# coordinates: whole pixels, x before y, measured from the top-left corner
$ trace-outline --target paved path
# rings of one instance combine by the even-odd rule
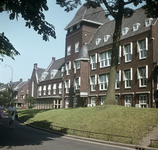
[[[98,144],[93,142],[89,142],[73,139],[56,135],[46,132],[31,128],[22,124],[15,120],[15,122],[14,129],[10,129],[7,117],[3,119],[3,123],[4,124],[0,125],[0,149],[3,150],[10,150],[8,149],[15,150],[132,150],[132,149],[120,147],[106,145],[102,144]]]

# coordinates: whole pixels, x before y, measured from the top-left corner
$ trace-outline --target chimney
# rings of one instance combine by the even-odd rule
[[[34,69],[37,69],[37,63],[34,64]]]
[[[24,80],[21,78],[20,81],[21,82]]]
[[[55,61],[55,57],[52,57],[52,61]]]

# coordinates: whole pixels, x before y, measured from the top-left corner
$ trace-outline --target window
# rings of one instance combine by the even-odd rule
[[[139,54],[139,59],[142,59],[147,58],[148,42],[148,38],[138,41],[138,46],[137,47]]]
[[[122,29],[122,35],[126,35],[129,30],[130,29],[126,27]]]
[[[125,83],[125,88],[131,88],[132,72],[132,67],[131,69],[125,70],[123,72],[123,76]]]
[[[54,84],[53,87],[53,94],[56,94],[56,84]]]
[[[106,75],[99,75],[99,89],[102,90],[107,90],[108,86],[109,74],[104,74]]]
[[[97,75],[93,76],[92,75],[90,79],[91,91],[96,91],[97,79]]]
[[[120,88],[121,76],[121,71],[120,69],[117,73],[115,85],[115,89],[119,89]]]
[[[58,70],[53,69],[52,71],[51,69],[51,79],[53,79],[58,71]]]
[[[41,81],[43,81],[46,77],[48,75],[48,71],[47,73],[46,71],[42,73]]]
[[[65,84],[66,92],[67,93],[69,93],[70,85],[70,80],[66,80]]]
[[[46,85],[44,85],[43,88],[43,95],[46,95]]]
[[[80,24],[77,24],[77,29],[80,28]]]
[[[80,69],[80,61],[77,61],[76,64],[77,69]]]
[[[99,54],[99,56],[100,68],[106,67],[111,65],[111,50],[109,51],[107,51]]]
[[[78,79],[77,77],[74,81],[74,86],[76,89],[77,90],[81,89],[80,88],[80,76]]]
[[[119,104],[119,96],[117,95],[116,97],[115,95],[116,103]]]
[[[78,41],[75,45],[75,53],[79,52],[79,43]]]
[[[124,45],[124,52],[123,50],[125,58],[125,62],[131,62],[132,58],[132,43],[130,44]]]
[[[137,24],[133,24],[133,31],[137,31],[140,25],[140,23],[135,23]]]
[[[119,46],[119,53],[118,60],[118,64],[120,64],[121,54],[121,46]]]
[[[55,107],[53,108],[57,109],[61,108],[61,100],[54,100],[54,105]]]
[[[66,75],[70,75],[71,66],[71,62],[67,62],[66,65]]]
[[[97,38],[96,41],[96,45],[98,45],[100,43],[101,39],[102,38]]]
[[[59,83],[59,87],[58,85],[59,90],[59,94],[62,94],[62,83]]]
[[[151,18],[149,18],[145,20],[145,26],[147,27],[151,25],[153,19]]]
[[[106,96],[102,96],[104,97],[101,97],[101,105],[103,105],[106,98]]]
[[[139,95],[139,104],[141,108],[146,108],[147,106],[147,95]]]
[[[65,76],[64,75],[65,67],[63,65],[61,68],[61,77]]]
[[[148,66],[144,67],[141,67],[137,69],[137,73],[139,81],[139,87],[146,87],[147,85],[148,71]]]
[[[76,108],[77,104],[77,98],[73,98],[73,108]]]
[[[97,53],[96,53],[90,57],[90,61],[92,68],[92,70],[96,69],[97,63]]]
[[[65,108],[68,108],[69,106],[69,99],[67,98],[66,97]]]
[[[48,87],[48,95],[51,95],[51,84],[49,84]]]
[[[39,96],[41,96],[42,92],[42,87],[40,85],[38,89],[39,93]]]
[[[71,46],[68,46],[67,49],[67,56],[71,55]]]
[[[91,97],[91,106],[96,106],[96,97]]]
[[[70,28],[70,32],[74,31],[73,30],[73,28]]]
[[[125,103],[126,108],[127,107],[131,107],[131,102],[132,98],[131,95],[127,95],[124,97]]]
[[[111,35],[105,35],[104,38],[104,42],[107,42],[110,36]]]
[[[20,95],[20,99],[24,99],[26,97],[24,95]]]
[[[22,90],[21,88],[21,92],[24,92],[23,88]]]

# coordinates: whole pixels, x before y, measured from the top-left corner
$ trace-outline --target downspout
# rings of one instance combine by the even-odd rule
[[[89,107],[89,104],[90,100],[89,102],[90,89],[90,60],[88,60],[89,68],[88,72],[89,71],[88,75],[89,73],[88,84],[88,102],[87,106]]]

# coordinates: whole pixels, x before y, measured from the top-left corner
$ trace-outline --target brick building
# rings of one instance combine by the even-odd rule
[[[105,13],[101,7],[96,9],[91,8],[87,9],[84,5],[78,11],[70,23],[66,26],[65,30],[67,30],[66,38],[65,57],[62,64],[58,67],[56,72],[61,72],[61,67],[65,66],[64,75],[65,76],[46,80],[39,81],[38,88],[38,97],[43,96],[39,93],[45,93],[44,97],[41,98],[41,101],[38,101],[38,108],[60,108],[53,106],[58,104],[57,100],[62,100],[62,107],[81,107],[101,105],[103,104],[105,99],[107,90],[111,61],[112,38],[114,30],[115,20],[110,21],[108,18],[104,19]],[[121,41],[119,51],[119,59],[118,70],[115,87],[115,96],[118,104],[123,106],[140,107],[154,107],[158,108],[158,49],[157,51],[158,43],[158,26],[157,19],[153,18],[146,18],[144,11],[140,8],[134,11],[135,12],[131,18],[123,19]],[[55,85],[57,85],[62,82],[63,84],[63,92],[61,96],[59,93],[53,94],[54,93],[48,94],[50,89],[49,83],[52,91],[56,87],[56,91],[59,91]],[[52,96],[52,101],[46,102],[45,96],[51,98]],[[49,76],[47,72],[51,72],[52,69],[48,67],[47,71],[43,72]],[[48,107],[51,103],[52,107]]]

